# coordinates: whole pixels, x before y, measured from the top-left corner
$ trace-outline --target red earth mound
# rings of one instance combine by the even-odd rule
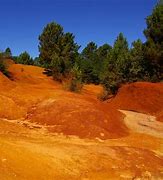
[[[47,77],[47,76],[43,74],[44,70],[45,69],[35,66],[26,65],[18,64],[14,64],[9,67],[9,71],[12,77],[12,78],[15,82],[26,84],[31,84],[35,85],[40,84],[43,82],[44,83],[46,82],[50,84],[51,80],[51,79]]]
[[[3,84],[4,85],[11,82],[10,81],[4,74],[3,75],[1,71],[0,73],[0,86],[1,84],[0,88]]]
[[[97,100],[97,94],[101,92],[102,88],[100,86],[90,85],[85,86],[81,94],[75,94],[63,90],[61,86],[50,78],[43,74],[43,68],[32,66],[12,64],[9,68],[13,81],[10,80],[0,73],[0,100],[1,104],[0,109],[0,116],[8,119],[25,118],[33,122],[47,125],[49,130],[53,132],[62,133],[69,135],[76,135],[80,137],[98,137],[104,139],[123,136],[127,134],[127,129],[122,122],[122,114],[116,109],[124,109],[153,114],[158,114],[158,119],[159,121],[162,117],[161,113],[163,101],[163,86],[160,82],[156,84],[152,83],[133,83],[128,85],[124,85],[119,91],[116,97],[109,103],[103,103]],[[8,103],[8,107],[4,105]]]
[[[115,98],[114,98],[110,101],[108,101],[108,103],[116,108],[126,110],[130,110],[144,113],[148,114],[152,114],[155,115],[163,110],[163,83],[155,83],[139,82],[135,82],[137,83],[133,83],[122,86],[123,87],[119,89],[118,93]]]
[[[127,135],[127,128],[123,125],[122,118],[122,114],[113,108],[106,111],[105,106],[101,103],[95,103],[88,101],[82,97],[79,97],[64,93],[66,94],[61,97],[53,99],[52,98],[44,100],[35,107],[28,112],[27,119],[33,122],[36,122],[47,126],[49,131],[58,133],[62,133],[68,135],[76,135],[82,138],[96,138],[104,139],[121,137]]]
[[[5,91],[13,87],[13,82],[9,79],[3,74],[0,72],[0,93],[4,93],[2,92]]]
[[[41,124],[42,125],[46,125],[49,131],[58,133],[62,133],[68,135],[75,135],[84,138],[95,138],[97,137],[103,139],[121,137],[127,135],[128,131],[122,121],[123,115],[115,109],[107,106],[101,102],[97,100],[97,95],[101,90],[101,86],[89,85],[85,86],[81,94],[71,93],[67,91],[63,90],[62,86],[51,79],[51,77],[47,77],[43,72],[43,68],[24,65],[14,64],[9,67],[9,70],[12,76],[12,81],[8,79],[3,76],[5,82],[14,84],[13,88],[12,88],[7,91],[0,91],[0,101],[2,106],[0,108],[0,116],[4,118],[11,119],[16,119],[25,118],[30,121]]]

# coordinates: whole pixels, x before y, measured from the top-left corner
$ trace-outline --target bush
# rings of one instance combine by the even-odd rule
[[[4,63],[3,55],[1,53],[0,55],[0,70],[4,75],[9,76],[9,72],[8,72],[6,67]]]
[[[67,75],[66,74],[66,79],[67,80],[63,81],[63,85],[64,89],[74,92],[80,92],[83,86],[82,79],[82,75],[81,71],[76,63],[73,68],[72,68],[70,73]]]
[[[81,92],[83,85],[84,84],[80,83],[82,82],[74,79],[70,79],[63,82],[63,88],[66,90],[74,92]]]
[[[34,64],[32,63],[34,63],[32,58],[30,57],[29,53],[25,51],[26,52],[21,53],[18,57],[14,58],[15,62],[19,64],[32,65]]]
[[[12,53],[10,48],[8,48],[10,47],[6,48],[5,52],[3,53],[5,58],[12,58]]]
[[[69,74],[76,60],[76,56],[78,55],[78,51],[79,47],[74,41],[75,36],[71,33],[65,33],[62,26],[54,22],[51,22],[44,28],[42,33],[39,37],[39,53],[40,51],[39,58],[39,62],[45,69],[45,73],[49,76],[53,76],[54,79],[58,81],[62,82],[65,77]]]

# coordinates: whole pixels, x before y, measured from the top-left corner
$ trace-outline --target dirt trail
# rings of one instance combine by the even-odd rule
[[[163,123],[156,121],[156,117],[154,116],[149,115],[141,113],[131,111],[121,110],[119,110],[127,116],[124,119],[124,121],[127,126],[132,132],[136,132],[140,133],[147,134],[160,138],[163,138]]]

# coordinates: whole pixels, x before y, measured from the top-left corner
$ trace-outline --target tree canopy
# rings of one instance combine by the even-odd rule
[[[33,60],[30,56],[28,52],[24,51],[26,52],[21,53],[16,59],[16,63],[22,64],[31,65],[33,64]]]
[[[53,75],[54,78],[57,78],[68,73],[73,66],[75,62],[76,57],[78,53],[79,46],[74,42],[74,35],[71,33],[64,33],[63,27],[58,24],[54,22],[48,24],[47,25],[43,30],[42,34],[39,37],[39,48],[40,56],[39,54],[40,60],[40,64],[42,64],[46,69],[47,73]]]
[[[7,58],[11,58],[12,57],[12,53],[10,48],[9,47],[7,48],[6,49],[4,53],[5,57]]]
[[[162,79],[163,77],[163,71],[162,73],[163,65],[163,5],[162,1],[160,1],[153,10],[152,14],[150,15],[146,18],[147,27],[144,31],[145,37],[146,35],[147,41],[145,47],[145,58],[149,60],[150,66],[151,68],[150,73],[153,75],[157,76],[157,78]]]

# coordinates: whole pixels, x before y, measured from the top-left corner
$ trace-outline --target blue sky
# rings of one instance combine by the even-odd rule
[[[64,32],[72,32],[75,36],[75,41],[84,48],[88,42],[93,41],[99,45],[99,46],[105,43],[113,44],[119,32],[123,32],[129,43],[139,38],[145,41],[145,38],[143,34],[143,30],[146,26],[145,19],[147,16],[151,14],[153,8],[158,0],[0,0],[0,50],[4,50],[5,48],[10,47],[14,55],[17,55],[26,50],[30,53],[32,57],[38,56],[38,37],[42,30],[45,25],[50,22],[54,21],[60,24],[64,27]]]

